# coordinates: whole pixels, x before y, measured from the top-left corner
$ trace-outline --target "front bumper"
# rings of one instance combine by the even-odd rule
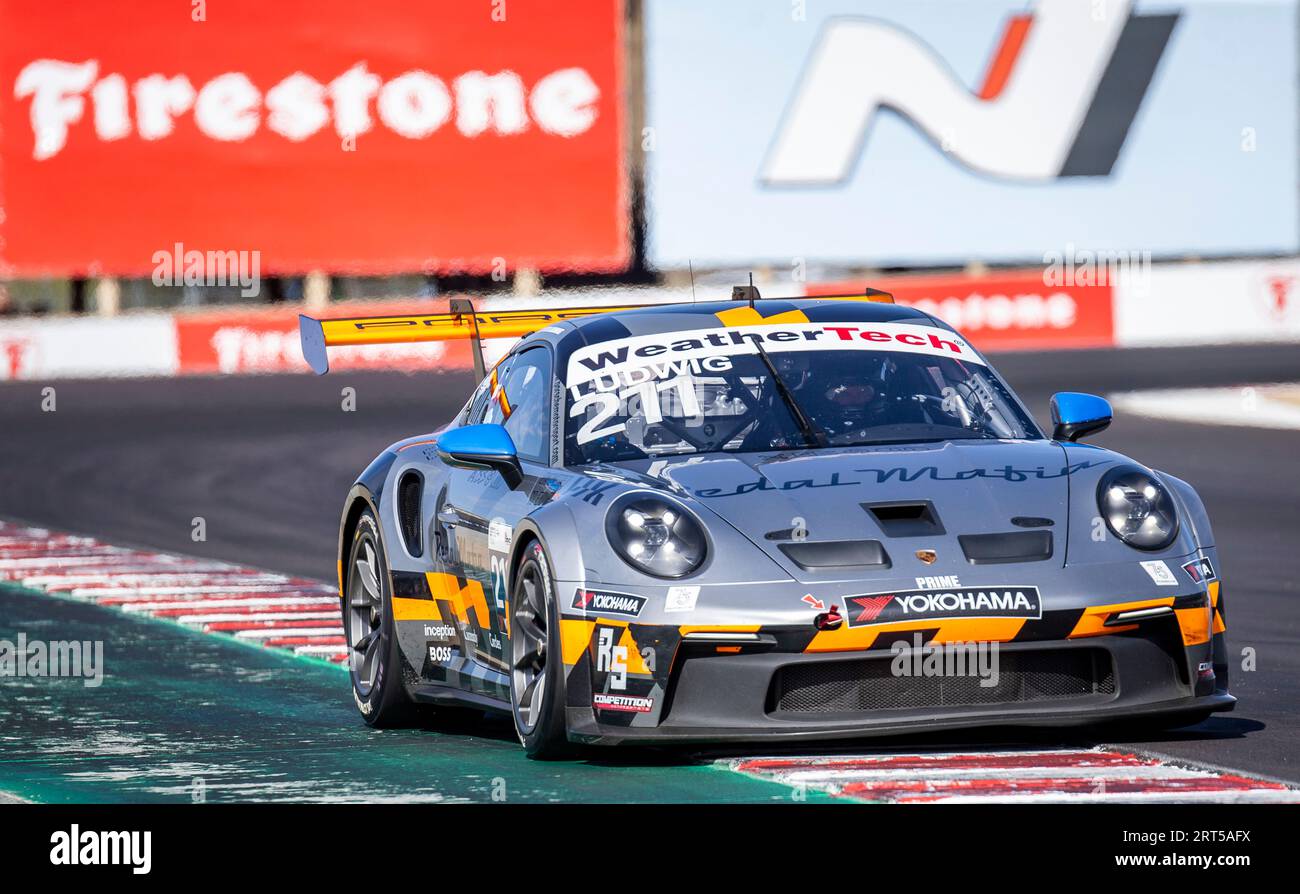
[[[996,663],[1016,674],[1015,667],[1048,667],[1047,676],[1015,678],[982,692],[975,679],[899,680],[885,678],[880,663],[891,665],[898,653],[886,647],[859,652],[814,653],[778,651],[779,645],[746,647],[724,654],[711,647],[684,647],[677,655],[669,678],[655,696],[632,696],[629,702],[602,700],[616,709],[593,707],[590,687],[608,690],[607,680],[594,680],[580,663],[571,672],[567,716],[570,740],[587,744],[655,744],[851,738],[993,726],[1070,727],[1132,718],[1231,710],[1236,701],[1210,670],[1212,644],[1185,645],[1175,625],[1151,623],[1136,631],[1071,640],[998,643]],[[1061,686],[1051,667],[1094,667],[1091,684]],[[817,698],[790,698],[789,680],[820,680]],[[901,692],[894,705],[877,693],[889,685]],[[637,697],[651,702],[654,712],[626,708],[622,704],[638,705]],[[984,703],[961,703],[968,695]],[[924,698],[944,690],[949,697]]]
[[[817,630],[812,621],[814,608],[786,612],[745,610],[742,605],[801,605],[807,592],[819,603],[846,605],[844,582],[815,589],[796,582],[770,585],[745,599],[701,587],[696,611],[680,615],[656,611],[662,596],[646,588],[644,607],[633,618],[567,611],[560,620],[566,679],[566,715],[570,740],[591,744],[827,739],[994,726],[1068,727],[1132,718],[1231,710],[1236,700],[1229,694],[1225,610],[1220,581],[1177,577],[1180,586],[1157,586],[1137,564],[1068,567],[1060,578],[1042,582],[1042,615],[1035,618],[925,618],[864,624],[856,617],[831,630]],[[961,679],[914,684],[885,671],[900,641],[911,648],[996,643],[1010,683],[988,690]],[[794,705],[782,701],[792,678],[820,691]],[[963,572],[962,581],[990,587],[1006,566],[978,567],[987,580]],[[1212,549],[1170,561],[1175,567],[1203,555],[1218,563]],[[1123,593],[1114,599],[1098,593]]]

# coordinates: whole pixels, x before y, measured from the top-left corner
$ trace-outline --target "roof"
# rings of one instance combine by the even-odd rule
[[[530,337],[564,343],[566,348],[624,337],[697,329],[724,328],[767,323],[818,322],[876,323],[881,322],[910,322],[923,325],[935,325],[935,321],[924,312],[905,306],[879,302],[848,300],[844,298],[797,298],[793,299],[759,299],[752,305],[743,301],[717,301],[694,303],[676,303],[633,308],[571,319],[542,330]]]

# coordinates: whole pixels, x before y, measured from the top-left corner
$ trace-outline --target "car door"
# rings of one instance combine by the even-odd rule
[[[456,613],[466,645],[480,662],[505,674],[507,653],[509,552],[515,526],[533,507],[531,482],[548,474],[551,433],[551,350],[545,346],[536,346],[505,358],[490,377],[484,400],[473,402],[467,424],[492,423],[503,425],[513,438],[525,476],[524,486],[511,490],[498,472],[485,470],[451,469],[438,508],[438,525],[448,532],[448,541],[455,544],[456,559],[463,582]]]

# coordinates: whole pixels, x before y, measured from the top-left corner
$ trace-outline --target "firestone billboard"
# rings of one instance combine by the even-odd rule
[[[615,270],[627,266],[629,249],[623,126],[622,8],[618,0],[579,0],[558,11],[538,3],[421,5],[384,0],[360,5],[342,0],[235,0],[206,4],[137,0],[127,4],[96,0],[69,6],[34,0],[0,0],[0,275],[151,274],[159,251],[258,252],[263,272],[488,272],[517,268]]]

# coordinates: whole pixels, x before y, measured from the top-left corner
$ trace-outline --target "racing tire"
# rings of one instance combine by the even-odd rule
[[[517,734],[528,756],[540,760],[553,760],[571,757],[575,753],[566,733],[563,662],[555,588],[545,551],[539,542],[533,540],[525,549],[523,558],[516,572],[511,596],[510,675],[511,708]]]
[[[381,531],[373,511],[367,508],[361,515],[353,531],[349,551],[342,610],[354,702],[366,723],[371,727],[384,728],[406,725],[415,721],[423,712],[408,700],[401,678],[401,659],[393,615],[390,580]]]

